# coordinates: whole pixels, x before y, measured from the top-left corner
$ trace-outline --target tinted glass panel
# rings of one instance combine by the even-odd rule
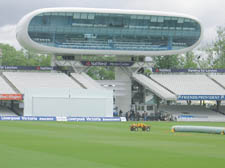
[[[191,46],[199,40],[201,32],[199,24],[191,19],[174,17],[162,16],[131,15],[125,14],[111,14],[89,13],[56,12],[52,13],[48,12],[34,17],[30,23],[28,30],[29,35],[31,39],[40,44],[48,46],[52,46],[62,48],[83,49],[106,50],[122,50],[145,51],[153,51],[176,50],[182,49]]]

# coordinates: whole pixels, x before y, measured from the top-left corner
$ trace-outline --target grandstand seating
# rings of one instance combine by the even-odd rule
[[[87,89],[103,89],[103,87],[101,87],[101,85],[86,74],[84,73],[71,73],[72,78],[79,83],[84,87]]]
[[[113,49],[120,50],[147,50],[145,51],[152,50],[168,50],[167,41],[163,42],[166,44],[163,46],[162,46],[159,44],[151,44],[154,42],[150,41],[145,41],[147,42],[139,41],[136,40],[134,42],[133,39],[129,39],[126,41],[114,40],[110,42],[108,39],[97,40],[97,39],[91,41],[87,41],[86,38],[75,38],[77,39],[69,40],[59,40],[54,42],[56,43],[50,42],[48,42],[48,45],[51,46],[66,48],[88,49],[110,49],[115,50]],[[173,45],[178,49],[183,47],[177,43]],[[44,41],[43,40],[42,44],[46,45],[46,42]],[[37,42],[41,43],[42,42],[36,39]]]
[[[224,106],[220,106],[219,111],[223,114],[225,115],[225,106],[223,105]]]
[[[116,96],[126,96],[130,91],[131,87],[127,87],[129,86],[129,81],[113,80],[98,80],[97,82],[103,87],[108,90],[114,91],[113,92],[115,97]]]
[[[151,78],[178,95],[225,95],[225,91],[222,87],[217,84],[212,80],[205,75],[174,75],[176,74],[170,75],[171,74],[155,75],[154,74],[150,76]]]
[[[9,85],[2,77],[1,75],[0,78],[0,94],[15,94],[15,92]]]
[[[104,80],[98,81],[94,80],[85,73],[71,73],[71,78],[64,73],[50,72],[3,72],[0,76],[0,94],[15,94],[16,92],[15,87],[20,93],[24,94],[26,88],[74,88],[97,89],[106,89],[113,90],[115,96],[126,96],[130,89],[125,81],[117,81],[119,80],[111,81]],[[178,95],[225,95],[225,90],[223,86],[225,87],[225,79],[224,75],[218,75],[186,74],[152,74],[150,78],[140,74],[133,73],[132,78],[147,88],[156,95],[165,100],[176,100]],[[211,110],[202,106],[192,105],[161,105],[159,109],[162,113],[167,113],[171,115],[174,120],[181,121],[216,121],[225,122],[225,115],[222,114],[223,112],[225,114],[225,106],[221,106],[220,109],[221,113],[220,113]],[[18,116],[6,107],[0,105],[0,116]]]
[[[225,120],[225,115],[222,114],[211,110],[206,108],[202,106],[192,105],[161,105],[159,109],[159,111],[163,113],[167,113],[171,114],[171,115],[174,120],[181,121],[203,121],[224,122]]]
[[[12,111],[6,107],[0,105],[0,116],[19,116],[16,114]]]
[[[221,84],[221,85],[225,87],[225,75],[221,75],[217,74],[218,75],[208,75],[217,82]]]
[[[136,81],[137,81],[142,84],[150,90],[161,98],[168,100],[176,100],[176,96],[175,95],[164,88],[149,78],[141,74],[135,74],[134,72],[133,77]]]
[[[19,93],[24,93],[26,88],[81,88],[81,86],[73,80],[66,75],[62,73],[46,72],[3,72],[3,75],[21,92]]]

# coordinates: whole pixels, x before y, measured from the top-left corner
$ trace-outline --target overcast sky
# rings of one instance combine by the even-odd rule
[[[0,43],[7,43],[12,45],[19,49],[20,47],[15,37],[15,31],[16,25],[21,18],[26,14],[36,9],[42,8],[53,7],[78,7],[95,8],[130,9],[156,11],[162,11],[182,13],[188,14],[196,17],[202,22],[204,29],[204,36],[202,44],[210,43],[211,41],[215,39],[216,31],[217,26],[225,26],[225,0],[110,0],[47,0],[40,0],[36,1],[28,0],[0,0]]]

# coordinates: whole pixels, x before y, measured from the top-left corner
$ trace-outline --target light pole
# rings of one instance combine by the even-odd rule
[[[202,69],[202,67],[200,63],[201,56],[199,55],[197,58],[197,62],[200,69]]]

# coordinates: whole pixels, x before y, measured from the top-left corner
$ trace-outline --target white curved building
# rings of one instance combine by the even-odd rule
[[[145,56],[167,55],[183,53],[191,50],[199,44],[202,38],[203,32],[201,23],[194,17],[182,14],[161,12],[130,10],[102,9],[78,8],[48,8],[46,9],[40,9],[28,14],[22,18],[17,27],[17,38],[19,42],[23,47],[45,53],[51,53],[57,55],[78,55],[82,54],[89,55],[101,55],[110,54],[114,55]]]

